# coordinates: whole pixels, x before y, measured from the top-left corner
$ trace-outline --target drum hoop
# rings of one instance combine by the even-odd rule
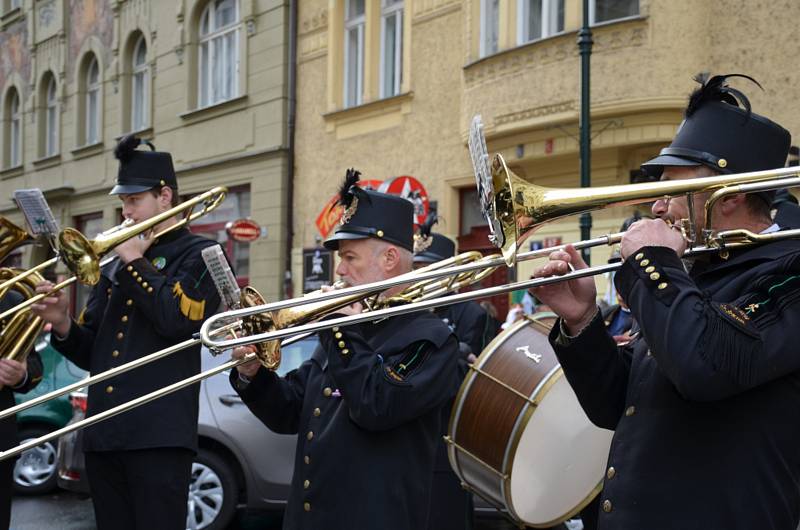
[[[451,466],[461,482],[465,482],[463,473],[456,457],[456,446],[458,442],[456,428],[463,407],[464,399],[478,374],[475,370],[470,369],[460,387],[455,399],[448,426],[448,436],[451,440],[448,444],[448,456]],[[484,365],[499,347],[515,334],[518,329],[531,323],[528,319],[522,319],[515,323],[507,330],[497,335],[482,351],[473,364],[482,369]],[[486,464],[488,468],[494,470],[498,475],[503,476],[502,472]]]
[[[535,387],[530,396],[530,401],[525,403],[521,412],[518,417],[506,448],[503,464],[503,471],[506,478],[501,484],[503,497],[507,499],[508,508],[516,520],[523,521],[519,516],[513,504],[513,498],[505,492],[510,492],[513,469],[511,465],[517,452],[521,437],[537,408],[552,387],[563,375],[562,367],[558,364],[544,376],[539,384]],[[553,526],[561,521],[548,525]]]

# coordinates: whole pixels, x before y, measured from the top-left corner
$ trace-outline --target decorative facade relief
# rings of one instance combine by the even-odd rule
[[[323,56],[327,51],[327,44],[328,36],[327,32],[328,24],[328,9],[322,9],[317,11],[312,15],[300,21],[300,28],[298,38],[298,49],[299,59],[301,62]]]
[[[497,126],[531,119],[554,114],[575,111],[577,110],[576,102],[572,100],[545,105],[496,116],[494,120],[494,125]]]
[[[0,50],[4,50],[0,57],[0,89],[5,87],[10,77],[16,73],[26,82],[30,80],[31,68],[31,56],[28,45],[28,33],[26,21],[22,20],[7,27],[0,33]],[[26,89],[29,87],[25,86],[19,88]],[[23,100],[27,95],[23,94]]]
[[[461,8],[463,3],[461,0],[415,0],[412,5],[413,13],[412,13],[414,22],[420,22]]]
[[[109,64],[111,51],[113,46],[114,25],[113,18],[113,11],[109,0],[69,0],[70,10],[69,39],[69,66],[67,70],[72,72],[81,50],[85,42],[89,37],[96,36],[103,45],[105,55],[102,59],[105,64]]]
[[[35,28],[36,44],[40,43],[62,32],[64,27],[63,5],[63,1],[49,0],[40,1],[35,4],[35,15],[34,20]]]

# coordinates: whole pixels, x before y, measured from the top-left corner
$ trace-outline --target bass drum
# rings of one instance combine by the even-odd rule
[[[548,334],[555,321],[553,313],[542,313],[523,319],[496,337],[478,357],[461,386],[451,414],[447,441],[449,462],[463,485],[509,515],[519,524],[540,528],[557,525],[581,511],[600,492],[613,432],[593,425],[584,413],[557,360],[548,340]]]

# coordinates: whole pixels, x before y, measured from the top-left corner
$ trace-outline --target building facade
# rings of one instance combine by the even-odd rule
[[[367,179],[384,180],[403,175],[413,176],[425,186],[429,199],[438,201],[439,230],[459,241],[460,248],[489,250],[484,223],[477,208],[467,137],[472,116],[481,113],[490,153],[501,153],[515,174],[539,185],[579,188],[580,60],[576,37],[582,23],[582,0],[300,0],[298,19],[298,101],[293,264],[296,279],[303,273],[302,248],[314,247],[321,234],[314,220],[325,209],[347,167],[359,168]],[[800,13],[800,5],[794,2],[658,0],[588,0],[594,40],[591,61],[592,186],[624,184],[637,177],[639,164],[657,153],[673,137],[697,72],[748,73],[760,81],[765,91],[741,82],[756,111],[773,118],[792,131],[800,131],[800,110],[789,95],[799,76],[791,61],[799,47],[794,21]],[[577,217],[544,226],[528,240],[535,245],[579,240],[580,232]],[[623,220],[634,212],[629,206],[593,213],[593,236],[618,231]],[[600,247],[592,251],[592,263],[605,263],[612,249]],[[517,278],[528,278],[534,263],[518,264]]]
[[[22,223],[12,197],[14,189],[41,188],[61,226],[74,226],[90,237],[119,223],[119,199],[106,195],[115,181],[118,164],[112,153],[119,137],[132,132],[153,142],[158,150],[172,152],[182,197],[191,195],[225,184],[231,191],[220,209],[194,222],[191,229],[220,241],[231,256],[240,282],[253,284],[272,300],[283,295],[288,251],[288,181],[290,162],[288,123],[289,2],[272,0],[4,0],[0,6],[0,109],[2,113],[0,164],[0,213]],[[248,216],[262,225],[262,237],[250,244],[229,240],[224,227],[230,221]],[[86,290],[76,292],[78,309]]]

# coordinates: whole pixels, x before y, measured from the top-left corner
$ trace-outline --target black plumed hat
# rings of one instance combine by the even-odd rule
[[[653,175],[660,175],[665,166],[695,166],[704,165],[724,174],[749,172],[784,167],[791,141],[791,134],[780,125],[751,111],[751,105],[744,93],[727,85],[727,80],[732,77],[741,77],[760,85],[751,77],[740,74],[719,75],[709,78],[708,74],[701,74],[694,78],[701,86],[691,94],[685,113],[685,118],[679,127],[671,144],[660,152],[659,156],[642,164],[642,169]]]
[[[440,261],[454,256],[456,248],[454,242],[450,239],[440,234],[432,232],[432,228],[438,221],[438,216],[435,211],[431,211],[425,221],[419,228],[418,232],[414,237],[415,241],[414,246],[414,263],[431,263]]]
[[[120,163],[117,177],[116,184],[109,194],[111,195],[140,193],[158,187],[168,186],[174,190],[178,190],[177,180],[170,153],[155,151],[154,145],[133,135],[128,135],[120,139],[113,153]],[[136,148],[143,144],[149,146],[151,150],[140,150]]]
[[[413,252],[413,232],[414,210],[411,202],[401,197],[360,188],[357,184],[361,174],[353,169],[348,169],[344,182],[340,187],[338,204],[344,207],[342,218],[333,235],[324,241],[324,246],[331,250],[338,250],[340,241],[370,238],[380,239],[399,246]]]

